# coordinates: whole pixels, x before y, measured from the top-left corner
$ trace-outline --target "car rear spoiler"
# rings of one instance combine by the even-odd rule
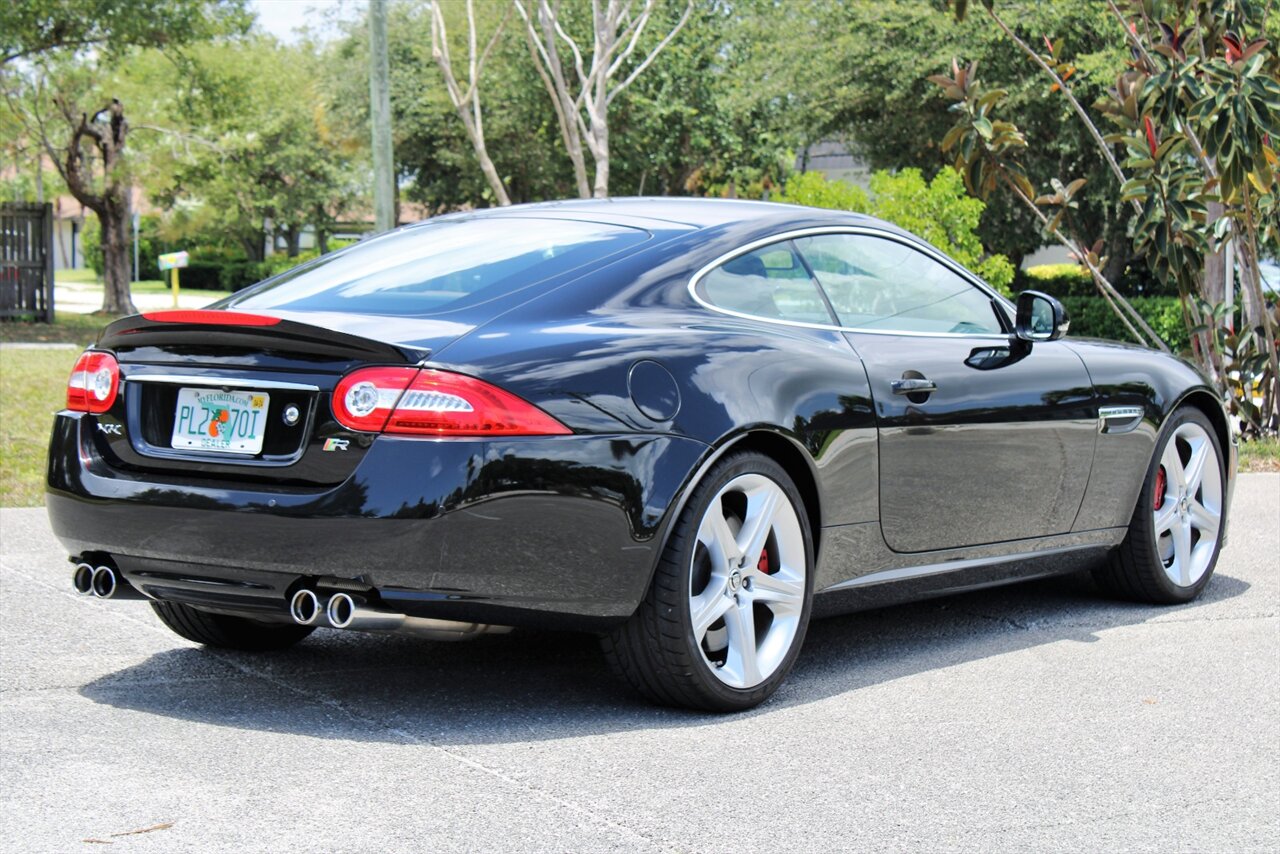
[[[169,350],[176,348],[197,350],[208,348],[254,351],[271,350],[325,359],[356,360],[377,363],[418,363],[430,356],[430,350],[389,343],[355,335],[317,323],[306,323],[269,314],[228,311],[217,309],[152,311],[119,319],[108,325],[99,336],[96,346],[119,353],[153,346]]]

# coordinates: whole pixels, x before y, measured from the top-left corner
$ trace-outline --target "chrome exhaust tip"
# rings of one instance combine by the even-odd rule
[[[91,580],[91,589],[94,596],[108,600],[115,595],[119,586],[118,580],[115,571],[107,566],[99,566],[93,570]]]
[[[344,629],[351,625],[355,616],[357,608],[356,604],[352,597],[345,593],[337,593],[329,599],[326,610],[326,616],[329,623],[333,628]]]
[[[318,597],[313,591],[306,589],[301,589],[295,593],[290,602],[290,615],[297,624],[306,626],[313,625],[325,610]]]
[[[90,595],[93,593],[93,580],[94,568],[90,565],[86,563],[78,563],[73,571],[73,575],[72,579],[74,588],[79,594]]]

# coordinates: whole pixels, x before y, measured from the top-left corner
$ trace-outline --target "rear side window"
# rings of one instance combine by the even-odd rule
[[[225,305],[241,309],[279,309],[411,316],[456,311],[526,288],[585,265],[593,264],[648,239],[648,231],[626,227],[582,221],[512,217],[479,218],[431,223],[369,240],[278,276],[241,297],[234,297]]]
[[[991,297],[949,268],[904,243],[890,239],[858,234],[832,234],[801,238],[795,241],[829,298],[842,327],[884,331],[971,334],[993,334],[1004,332]]]
[[[829,324],[833,321],[819,290],[791,243],[787,241],[775,244],[735,257],[704,275],[697,285],[698,293],[705,301],[718,308],[760,318],[810,323]]]

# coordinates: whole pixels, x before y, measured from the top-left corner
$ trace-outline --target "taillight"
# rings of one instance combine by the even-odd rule
[[[119,366],[114,356],[108,353],[86,350],[77,360],[70,376],[67,389],[67,408],[74,411],[102,413],[110,409],[116,399],[119,383]]]
[[[440,370],[407,368],[368,368],[355,371],[338,382],[333,395],[333,411],[338,422],[353,430],[394,434],[445,437],[479,436],[564,435],[572,432],[540,409],[516,396],[475,378]]]
[[[418,372],[418,368],[367,368],[354,371],[341,379],[335,388],[332,401],[335,418],[343,425],[354,430],[366,432],[381,432],[401,395]]]

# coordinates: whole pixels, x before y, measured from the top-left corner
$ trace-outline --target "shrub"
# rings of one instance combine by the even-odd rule
[[[256,283],[269,275],[267,264],[263,262],[257,262],[241,259],[223,262],[219,275],[220,286],[222,290],[237,291]]]
[[[1045,292],[1060,299],[1068,297],[1089,297],[1098,296],[1096,286],[1087,270],[1076,264],[1064,263],[1034,266],[1018,271],[1014,281],[1015,291],[1036,290]]]
[[[783,192],[775,197],[776,201],[807,206],[863,213],[871,213],[871,201],[866,191],[854,184],[837,180],[828,180],[822,172],[806,172],[793,175],[787,181]]]
[[[1014,290],[1019,291],[1029,289],[1040,290],[1060,298],[1066,296],[1098,296],[1097,288],[1087,270],[1072,263],[1033,266],[1017,272],[1014,282]],[[1151,277],[1149,273],[1130,267],[1112,283],[1117,290],[1128,298],[1148,296],[1176,296],[1176,290],[1162,286]]]
[[[224,262],[214,260],[192,259],[187,267],[182,269],[179,277],[180,287],[202,290],[222,290],[221,273]]]
[[[1134,339],[1103,297],[1096,295],[1082,296],[1067,295],[1059,297],[1070,317],[1070,335],[1078,337],[1093,337],[1130,342]],[[1134,297],[1129,301],[1158,334],[1177,353],[1189,348],[1189,338],[1183,318],[1181,303],[1178,297],[1156,296],[1152,297]]]

